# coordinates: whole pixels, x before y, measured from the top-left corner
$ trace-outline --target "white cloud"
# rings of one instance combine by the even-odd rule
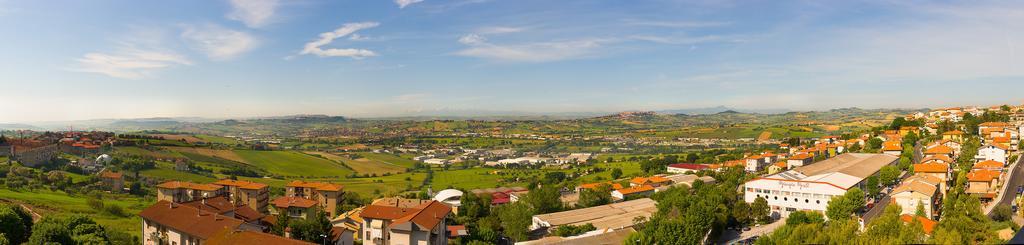
[[[110,53],[87,53],[81,58],[77,59],[78,65],[68,69],[72,71],[104,74],[115,78],[138,79],[151,76],[154,71],[178,65],[192,65],[191,61],[180,55],[169,51],[143,50],[127,47],[116,52]]]
[[[663,44],[682,45],[689,45],[701,43],[714,42],[721,41],[724,39],[722,37],[710,35],[709,36],[691,37],[668,37],[658,36],[640,35],[630,36],[630,39],[641,41],[645,41]]]
[[[181,35],[193,48],[204,53],[210,58],[216,60],[223,60],[232,58],[249,51],[256,47],[258,43],[257,39],[249,34],[244,32],[229,29],[216,25],[211,25],[201,26],[186,26]]]
[[[463,44],[470,45],[481,44],[486,42],[486,38],[482,36],[475,34],[469,34],[462,37],[458,40],[458,42]]]
[[[585,39],[562,41],[542,42],[538,42],[518,44],[494,44],[489,42],[484,38],[475,34],[470,34],[459,39],[460,43],[470,46],[471,47],[455,52],[456,55],[471,57],[491,59],[500,61],[519,62],[547,62],[578,58],[584,57],[593,54],[594,50],[610,40],[602,39]]]
[[[493,26],[491,27],[487,27],[481,28],[475,33],[486,34],[495,34],[516,33],[521,32],[527,30],[527,28],[525,27],[517,27],[497,26]]]
[[[393,1],[401,8],[404,8],[412,4],[423,2],[425,0],[397,0]]]
[[[279,4],[279,0],[228,0],[233,9],[227,16],[227,18],[243,22],[247,26],[251,28],[258,28],[270,23]]]
[[[358,23],[346,23],[341,27],[331,32],[321,33],[319,39],[306,44],[300,54],[311,54],[323,57],[350,57],[358,59],[378,55],[371,50],[348,48],[341,49],[337,48],[333,48],[323,49],[322,47],[330,43],[335,39],[347,36],[361,30],[375,27],[380,24],[376,22],[362,22]]]

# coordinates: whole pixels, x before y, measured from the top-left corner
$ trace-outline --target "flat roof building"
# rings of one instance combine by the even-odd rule
[[[546,228],[552,228],[564,225],[582,225],[587,223],[591,224],[599,230],[606,229],[620,229],[633,226],[633,218],[641,216],[648,218],[657,211],[657,202],[649,198],[643,198],[634,200],[592,207],[546,214],[534,215],[532,219],[531,231]]]
[[[897,163],[898,157],[886,154],[846,153],[817,163],[796,168],[766,177],[759,177],[745,183],[744,201],[752,204],[757,197],[765,198],[771,208],[772,215],[786,217],[792,212],[802,210],[819,211],[823,213],[832,197],[845,194],[848,189],[855,187],[864,189],[865,179],[878,173],[883,166],[891,165]]]

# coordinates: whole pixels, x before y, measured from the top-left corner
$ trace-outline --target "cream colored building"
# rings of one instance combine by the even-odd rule
[[[942,180],[933,176],[918,174],[907,179],[893,190],[891,197],[893,203],[901,207],[901,214],[906,214],[915,215],[919,205],[923,205],[923,209],[925,213],[925,217],[934,218],[936,214],[937,207],[941,202],[939,190],[939,186]]]
[[[359,215],[363,220],[362,235],[362,245],[403,245],[407,244],[444,245],[448,242],[446,218],[451,214],[451,208],[443,203],[435,201],[428,201],[413,207],[403,207],[399,204],[394,205],[372,204],[365,207]]]

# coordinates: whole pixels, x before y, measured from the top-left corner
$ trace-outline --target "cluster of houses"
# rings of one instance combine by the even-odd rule
[[[225,179],[206,184],[177,181],[170,181],[157,185],[157,202],[140,213],[143,227],[143,239],[145,244],[237,244],[258,241],[262,244],[312,244],[292,239],[287,231],[283,237],[267,233],[281,215],[294,219],[309,219],[321,214],[318,210],[322,210],[332,221],[332,234],[324,239],[331,244],[354,244],[357,239],[363,244],[446,244],[449,233],[445,220],[453,210],[449,205],[438,201],[391,198],[375,200],[372,204],[339,214],[337,210],[343,199],[344,188],[338,184],[319,182],[293,181],[285,185],[285,195],[271,200],[268,185],[250,181]]]
[[[395,152],[413,152],[423,154],[412,158],[414,160],[429,165],[443,166],[456,163],[460,163],[467,160],[474,159],[485,163],[486,166],[497,167],[532,165],[547,165],[568,166],[572,164],[580,164],[585,163],[593,157],[593,153],[572,153],[542,154],[534,152],[518,152],[512,149],[493,149],[491,150],[479,149],[448,148],[425,150],[419,150],[415,148],[404,147],[394,149]]]
[[[106,150],[114,143],[114,133],[96,131],[90,132],[68,131],[70,132],[48,132],[28,138],[9,138],[0,144],[0,156],[5,156],[12,160],[19,161],[23,166],[33,167],[42,165],[50,162],[60,153],[70,154],[82,157],[89,156],[94,156]]]

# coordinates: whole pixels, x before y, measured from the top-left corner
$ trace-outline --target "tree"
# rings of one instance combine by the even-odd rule
[[[613,180],[618,179],[623,175],[622,170],[619,168],[615,168],[611,170],[611,177]],[[1022,145],[1024,145],[1023,143]]]
[[[867,150],[869,150],[873,152],[880,150],[883,143],[884,142],[880,139],[876,137],[869,139],[867,143]]]
[[[576,204],[581,207],[590,207],[608,204],[611,200],[611,186],[607,184],[603,184],[594,189],[583,188],[580,192],[579,198]]]
[[[916,216],[930,218],[932,217],[926,217],[927,214],[925,209],[924,208],[924,203],[920,201],[919,201],[916,207],[915,214]]]
[[[1013,215],[1013,213],[1010,207],[1004,204],[1000,204],[996,206],[992,212],[991,217],[994,220],[998,222],[1003,222],[1009,220]]]
[[[843,196],[837,196],[832,198],[826,209],[826,214],[830,220],[841,220],[850,218],[865,205],[864,193],[858,187],[853,187],[846,192]]]
[[[558,187],[551,185],[544,185],[529,192],[524,198],[524,202],[528,204],[538,214],[542,214],[560,211],[562,210],[561,194]]]
[[[26,242],[30,236],[32,231],[32,216],[22,208],[14,204],[6,204],[4,205],[0,205],[0,234],[5,234],[8,241],[12,244],[20,244]]]
[[[331,236],[331,232],[332,226],[328,218],[328,214],[321,209],[317,209],[311,217],[290,222],[289,226],[291,229],[291,236],[296,239],[317,243],[323,242]]]
[[[66,217],[59,217],[47,216],[33,226],[33,231],[28,242],[30,244],[50,244],[54,243],[61,244],[109,244],[110,242],[103,227],[99,225],[94,221],[86,216],[82,215],[73,215]]]
[[[817,212],[800,211],[796,211],[791,213],[790,214],[786,221],[786,225],[791,225],[789,226],[803,224],[820,223],[824,223],[824,216]]]
[[[879,179],[882,184],[886,186],[894,185],[901,171],[895,166],[888,165],[883,167],[882,167],[879,173]]]
[[[873,197],[877,196],[880,192],[880,188],[879,186],[880,182],[878,176],[873,175],[869,177],[866,181],[866,185],[869,195]]]
[[[859,152],[861,149],[861,145],[856,143],[854,144],[853,144],[846,150],[849,152]]]
[[[907,122],[905,118],[901,117],[896,117],[891,123],[889,127],[890,130],[898,130]]]
[[[591,231],[596,230],[596,227],[589,223],[577,226],[575,225],[564,225],[557,227],[553,233],[554,235],[562,237],[567,237],[579,235]]]
[[[545,173],[545,178],[544,176],[545,183],[550,184],[556,184],[561,182],[566,179],[566,174],[563,172],[559,172],[555,171],[557,172],[549,172]]]
[[[496,211],[501,222],[500,225],[504,232],[504,234],[514,241],[524,241],[528,239],[528,228],[532,223],[532,216],[534,213],[530,206],[522,202],[516,202],[498,207]]]
[[[767,200],[762,197],[757,197],[751,205],[751,215],[755,221],[760,223],[765,224],[770,222],[770,218],[769,214],[770,212],[770,208],[767,202]]]
[[[732,216],[739,225],[744,226],[753,223],[753,218],[751,214],[751,208],[749,204],[745,202],[740,201],[733,205],[731,213]]]
[[[276,217],[276,223],[270,228],[271,232],[272,233],[276,235],[283,236],[286,229],[289,225],[290,217],[286,214],[288,213],[283,211],[278,213]]]

